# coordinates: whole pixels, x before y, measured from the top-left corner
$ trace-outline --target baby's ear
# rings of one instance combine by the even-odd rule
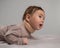
[[[31,15],[29,14],[26,15],[26,19],[29,23]]]

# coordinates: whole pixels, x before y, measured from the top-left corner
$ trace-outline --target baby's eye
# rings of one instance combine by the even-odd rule
[[[42,16],[39,16],[39,18],[42,18]]]

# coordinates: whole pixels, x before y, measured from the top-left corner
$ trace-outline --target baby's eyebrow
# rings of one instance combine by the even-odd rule
[[[45,18],[45,15],[41,14],[40,15],[40,16],[44,16]]]

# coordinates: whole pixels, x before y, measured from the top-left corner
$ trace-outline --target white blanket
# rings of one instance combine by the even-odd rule
[[[27,45],[9,45],[6,43],[1,43],[0,41],[0,48],[60,48],[60,36],[56,35],[40,35],[40,38],[39,36],[37,40],[30,40],[30,43]]]

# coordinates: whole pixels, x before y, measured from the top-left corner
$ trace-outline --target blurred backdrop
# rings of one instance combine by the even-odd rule
[[[60,35],[60,0],[0,0],[0,25],[6,25],[17,24],[22,22],[22,19],[24,12],[28,6],[34,5],[41,6],[45,11],[46,16],[45,14],[46,17],[43,29],[40,30],[35,32],[34,35],[38,36],[41,35],[45,34],[43,35],[48,34],[55,34],[53,35],[57,34],[55,35]]]

